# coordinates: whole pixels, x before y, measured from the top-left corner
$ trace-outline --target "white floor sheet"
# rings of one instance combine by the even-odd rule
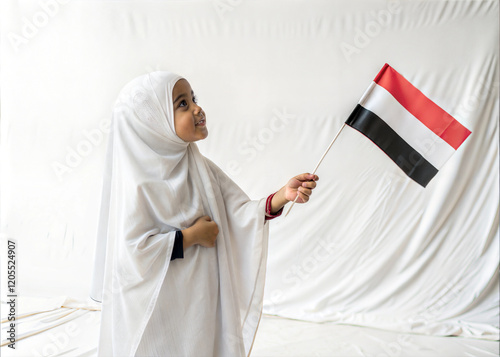
[[[459,337],[441,337],[402,333],[352,325],[329,323],[314,323],[289,319],[268,315],[263,315],[250,357],[272,357],[276,356],[303,357],[321,356],[326,357],[464,357],[482,357],[499,356],[499,342]],[[23,326],[24,336],[18,336],[15,350],[10,349],[4,344],[4,331],[8,327],[2,314],[2,343],[1,356],[23,357],[27,356],[40,357],[68,357],[72,356],[87,357],[96,356],[100,315],[97,305],[64,298],[64,296],[51,298],[26,298],[21,300],[23,304],[22,314],[32,314],[18,319],[18,324]],[[6,305],[2,301],[2,311],[7,311]]]

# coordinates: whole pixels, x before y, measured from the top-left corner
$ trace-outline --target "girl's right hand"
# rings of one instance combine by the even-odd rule
[[[206,247],[210,248],[215,246],[215,242],[219,231],[217,224],[208,216],[203,216],[198,218],[192,226],[183,230],[182,229],[183,237],[183,244],[184,250],[190,246],[196,244]]]

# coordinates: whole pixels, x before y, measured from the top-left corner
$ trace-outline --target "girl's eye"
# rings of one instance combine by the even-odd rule
[[[195,96],[193,96],[193,101],[196,105],[198,102],[198,98]]]
[[[188,104],[186,102],[185,100],[182,100],[179,105],[179,107],[182,107]]]

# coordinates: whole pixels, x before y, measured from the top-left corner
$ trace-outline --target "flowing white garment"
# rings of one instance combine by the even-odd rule
[[[91,298],[102,302],[102,317],[98,352],[99,356],[249,356],[261,315],[267,254],[268,226],[265,220],[265,199],[253,201],[227,176],[212,162],[200,154],[196,144],[183,141],[175,133],[173,114],[172,91],[175,83],[183,77],[167,72],[154,72],[134,79],[123,88],[114,109],[107,151]],[[202,215],[209,215],[219,228],[215,249],[197,245],[186,248],[183,259],[170,260],[175,238],[175,230],[188,228]]]

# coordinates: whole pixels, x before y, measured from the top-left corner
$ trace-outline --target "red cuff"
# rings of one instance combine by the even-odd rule
[[[270,220],[280,216],[282,214],[284,206],[275,214],[271,214],[271,203],[273,196],[278,192],[272,193],[274,194],[269,195],[266,201],[266,207],[265,216],[265,220]]]

